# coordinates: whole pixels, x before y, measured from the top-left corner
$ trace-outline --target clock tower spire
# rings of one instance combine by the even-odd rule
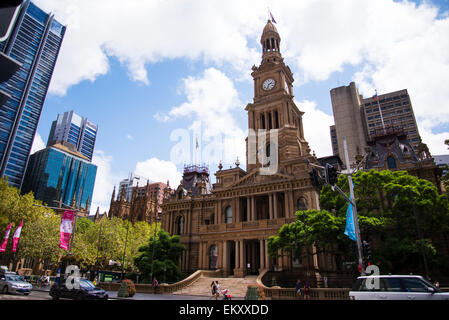
[[[294,174],[294,163],[311,156],[308,144],[304,137],[302,118],[303,114],[294,103],[292,85],[294,79],[290,68],[285,64],[281,54],[280,47],[281,39],[275,26],[268,20],[263,30],[261,38],[262,58],[260,67],[252,66],[252,75],[254,82],[254,96],[253,103],[248,104],[245,109],[248,113],[248,128],[255,131],[257,135],[260,130],[266,130],[267,136],[265,141],[269,141],[270,130],[278,130],[278,142],[277,151],[278,167],[277,172]],[[247,171],[266,166],[260,163],[256,155],[256,163],[252,163],[248,159],[254,159],[254,155],[249,155],[248,152],[253,153],[253,147],[248,148],[248,139],[247,141]],[[269,147],[263,148],[257,144],[256,153],[266,149],[265,155],[269,156]]]

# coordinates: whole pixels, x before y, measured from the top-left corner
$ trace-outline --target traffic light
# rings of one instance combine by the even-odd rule
[[[362,246],[363,252],[363,256],[364,256],[366,261],[369,262],[371,259],[372,252],[371,250],[371,246],[369,242],[364,240],[362,243],[364,245]]]
[[[332,165],[327,163],[326,165],[325,172],[325,177],[326,183],[330,185],[334,185],[336,184],[338,179],[337,168]]]
[[[312,186],[319,188],[321,188],[321,184],[322,184],[320,180],[321,180],[319,176],[318,171],[313,167],[311,171],[309,173],[311,180]]]

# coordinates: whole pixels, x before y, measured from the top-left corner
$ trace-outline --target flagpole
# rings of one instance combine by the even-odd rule
[[[349,157],[347,147],[346,137],[343,137],[343,142],[345,157],[346,167],[347,167],[350,196],[350,199],[352,206],[354,226],[356,235],[358,252],[358,256],[359,264],[361,267],[361,274],[365,276],[365,269],[363,264],[362,245],[360,232],[358,219],[357,208],[354,193],[352,177],[352,173],[350,167]]]
[[[375,89],[376,95],[375,94],[378,106],[381,119],[382,125],[384,132],[385,135],[386,133],[386,131],[384,122],[382,113],[381,108],[379,101],[379,98],[377,94],[377,89]]]

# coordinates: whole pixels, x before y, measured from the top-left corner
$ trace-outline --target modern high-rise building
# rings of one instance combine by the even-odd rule
[[[91,161],[93,154],[96,138],[98,126],[92,123],[86,118],[80,116],[74,113],[74,111],[69,111],[58,115],[57,120],[53,121],[47,143],[47,147],[62,141],[68,142],[74,145],[79,152],[85,156]]]
[[[53,145],[37,152],[30,156],[30,160],[27,169],[22,189],[23,193],[33,191],[35,198],[43,201],[49,205],[56,206],[59,201],[66,205],[70,206],[74,205],[89,211],[89,203],[91,203],[97,170],[97,166],[91,163],[88,158],[77,151],[72,144],[65,142],[61,142]]]
[[[4,41],[0,43],[0,51],[23,65],[6,83],[0,84],[0,89],[11,97],[0,107],[0,177],[7,176],[11,186],[21,187],[31,148],[46,95],[65,32],[66,27],[57,21],[52,14],[47,14],[33,3],[27,0],[22,5],[10,36]]]
[[[351,163],[365,154],[365,150],[369,143],[375,139],[379,134],[390,132],[392,129],[399,130],[405,134],[409,143],[416,153],[421,140],[412,107],[410,97],[406,89],[380,95],[368,98],[364,98],[358,91],[355,83],[351,82],[348,86],[344,86],[332,89],[330,92],[333,110],[335,125],[330,127],[332,146],[334,155],[339,155],[342,160],[345,160],[343,144],[343,137],[346,137],[349,159]]]

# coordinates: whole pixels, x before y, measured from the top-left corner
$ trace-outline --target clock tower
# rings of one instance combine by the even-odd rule
[[[277,154],[278,164],[277,173],[297,174],[299,169],[298,162],[305,163],[301,161],[311,157],[308,143],[304,138],[302,118],[303,114],[294,103],[292,89],[293,75],[289,67],[285,64],[280,52],[280,36],[275,27],[269,19],[261,36],[262,56],[260,67],[252,66],[252,75],[254,82],[254,96],[253,103],[248,104],[245,109],[248,113],[248,128],[254,130],[256,135],[262,130],[266,130],[266,140],[268,144],[271,129],[277,131],[278,137]],[[259,158],[255,156],[256,162],[248,160],[250,158],[255,159],[248,154],[253,153],[254,147],[248,148],[248,137],[246,141],[247,150],[247,172],[267,165],[259,163]],[[257,144],[256,153],[264,150]],[[266,146],[265,154],[269,157],[269,146]]]

